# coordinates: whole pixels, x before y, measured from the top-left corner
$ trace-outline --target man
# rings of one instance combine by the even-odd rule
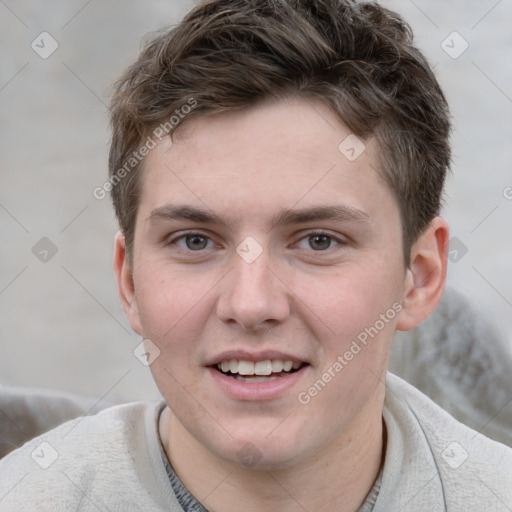
[[[395,330],[410,330],[431,315],[441,297],[445,281],[448,226],[438,215],[445,174],[449,163],[449,125],[446,101],[425,59],[412,44],[410,29],[397,15],[377,5],[338,0],[218,0],[196,7],[179,26],[154,38],[118,83],[113,100],[109,187],[121,229],[115,241],[115,268],[122,302],[132,328],[144,339],[146,357],[165,402],[161,404],[128,404],[67,423],[8,455],[1,463],[3,497],[0,510],[107,510],[282,511],[509,510],[512,506],[512,451],[460,424],[407,383],[387,373],[388,357]]]

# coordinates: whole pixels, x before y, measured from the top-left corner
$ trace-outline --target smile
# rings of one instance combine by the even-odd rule
[[[294,388],[298,389],[302,386],[300,382],[310,374],[311,365],[303,361],[289,359],[285,356],[281,359],[276,358],[277,353],[257,356],[253,354],[246,358],[235,359],[231,354],[226,355],[207,367],[214,389],[220,389],[228,398],[245,401],[260,401],[277,399],[288,395]]]
[[[217,369],[227,376],[242,382],[250,382],[254,383],[261,382],[266,382],[280,378],[291,374],[300,369],[304,363],[298,362],[278,360],[267,360],[252,362],[254,361],[232,359],[224,360],[217,364]]]

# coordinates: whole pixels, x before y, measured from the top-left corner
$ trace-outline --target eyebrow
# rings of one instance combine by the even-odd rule
[[[358,221],[370,221],[369,215],[363,211],[356,208],[344,205],[331,205],[329,206],[322,206],[299,209],[289,209],[283,210],[273,217],[271,222],[272,228],[276,227],[311,222],[328,220],[341,222]],[[210,211],[190,206],[165,205],[153,210],[147,220],[152,221],[153,219],[170,220],[186,220],[208,225],[215,225],[226,224]]]

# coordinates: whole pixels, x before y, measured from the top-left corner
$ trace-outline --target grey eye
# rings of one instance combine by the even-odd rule
[[[204,236],[197,234],[192,235],[187,235],[185,238],[185,242],[188,249],[193,250],[200,250],[206,248],[208,243],[208,238]]]
[[[311,248],[315,250],[324,250],[329,248],[333,239],[329,236],[320,234],[315,234],[317,235],[312,235],[308,237],[308,241]]]

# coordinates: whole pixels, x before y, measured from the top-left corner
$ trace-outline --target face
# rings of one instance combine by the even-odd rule
[[[189,437],[207,452],[239,465],[252,455],[262,467],[282,468],[329,451],[336,443],[348,442],[357,427],[380,415],[387,358],[403,298],[406,275],[402,254],[400,217],[397,204],[379,172],[377,148],[371,139],[356,160],[354,151],[338,149],[350,132],[322,103],[298,100],[263,104],[249,110],[186,121],[177,139],[158,145],[147,158],[134,239],[133,268],[124,263],[126,308],[132,327],[160,351],[150,370],[177,423]],[[120,240],[117,254],[123,254]]]

